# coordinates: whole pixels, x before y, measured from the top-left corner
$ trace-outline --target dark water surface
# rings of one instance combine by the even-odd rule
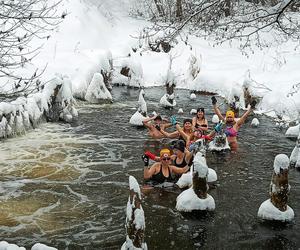
[[[128,176],[133,175],[142,185],[143,167],[141,156],[145,148],[156,143],[147,136],[147,130],[134,128],[128,122],[136,107],[138,96],[138,90],[122,88],[114,88],[113,95],[116,101],[111,105],[89,105],[85,103],[79,103],[79,123],[72,127],[64,124],[46,124],[22,137],[0,142],[0,240],[5,240],[29,248],[38,241],[62,249],[120,249],[125,239],[125,208],[128,197]],[[260,123],[259,128],[250,128],[250,120],[240,129],[239,152],[220,157],[212,154],[207,155],[208,166],[216,170],[218,177],[218,183],[214,189],[209,190],[216,203],[216,211],[212,213],[198,215],[181,214],[175,209],[176,198],[181,191],[175,188],[150,190],[143,198],[143,207],[146,219],[146,240],[149,249],[295,249],[300,249],[300,224],[298,215],[300,214],[300,173],[294,169],[290,170],[289,178],[291,189],[289,204],[294,210],[296,216],[294,222],[288,225],[276,225],[261,223],[257,218],[257,212],[261,203],[269,198],[268,191],[272,173],[274,157],[280,153],[290,154],[295,144],[284,137],[284,132],[277,129],[272,121],[265,117],[259,117]],[[184,114],[177,116],[180,121],[189,116],[190,108],[206,107],[207,118],[211,122],[212,112],[209,96],[198,96],[196,101],[189,101],[189,91],[177,90],[177,107],[173,111],[162,109],[158,104],[163,89],[153,88],[145,91],[149,112],[155,111],[167,116],[177,112],[180,107],[184,109]]]

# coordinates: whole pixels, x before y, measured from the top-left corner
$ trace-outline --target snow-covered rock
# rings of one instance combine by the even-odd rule
[[[274,220],[278,221],[287,222],[292,221],[294,218],[294,212],[292,208],[288,206],[286,211],[281,211],[272,204],[270,199],[264,201],[260,206],[257,214],[259,218],[267,220]]]
[[[5,241],[1,241],[0,244],[0,250],[27,250],[23,247],[20,247],[15,244],[9,244],[9,243]]]
[[[146,116],[147,112],[147,106],[146,102],[144,98],[145,94],[144,90],[142,89],[140,92],[138,102],[138,109],[140,112],[145,114]]]
[[[181,108],[178,109],[178,114],[182,114],[183,113],[183,109]]]
[[[103,81],[103,78],[101,74],[99,73],[95,73],[89,85],[85,95],[85,100],[92,103],[112,102],[112,98],[111,94],[107,89]]]
[[[296,144],[290,156],[290,164],[291,166],[295,166],[296,168],[300,168],[300,133],[299,133]]]
[[[216,135],[213,141],[209,142],[208,149],[208,150],[212,151],[216,151],[220,152],[223,151],[230,150],[230,147],[227,139],[226,136],[221,134],[222,135]]]
[[[218,116],[215,114],[214,114],[212,118],[212,122],[215,124],[219,123],[219,121],[220,121]]]
[[[300,124],[299,124],[295,126],[293,126],[288,128],[285,134],[287,138],[288,137],[293,138],[297,138],[300,132]]]
[[[192,187],[190,187],[190,188],[182,192],[177,198],[176,209],[179,211],[185,212],[189,212],[197,210],[206,210],[211,211],[215,210],[215,202],[213,198],[213,197],[208,194],[206,199],[199,199],[199,198],[195,193]]]
[[[276,156],[274,160],[274,166],[273,164],[274,172],[277,174],[279,174],[281,169],[284,170],[284,169],[288,169],[290,163],[289,160],[288,156],[284,154],[280,154],[276,155]]]
[[[251,122],[251,126],[256,127],[260,126],[259,125],[259,120],[257,118],[253,118]]]
[[[191,93],[190,98],[191,100],[195,100],[196,98],[196,94],[195,93]]]
[[[197,113],[197,110],[195,109],[191,109],[190,114],[193,115]]]
[[[148,117],[144,117],[139,111],[136,111],[131,117],[129,121],[130,124],[136,126],[143,126],[143,120],[144,120]]]
[[[174,96],[174,95],[173,93],[170,97],[168,94],[164,94],[161,98],[160,100],[160,104],[164,107],[167,108],[171,108],[176,106],[176,102]],[[170,99],[173,100],[173,103],[172,103],[169,101]]]
[[[39,243],[36,243],[36,244],[32,246],[31,250],[57,250],[57,248],[47,246],[47,245]]]
[[[207,166],[205,157],[200,152],[195,155],[193,162],[193,166],[192,170],[194,181],[198,182],[200,183],[196,184],[202,187],[196,191],[193,189],[193,185],[187,190],[183,191],[177,198],[176,208],[178,211],[189,212],[196,210],[206,210],[211,211],[215,209],[215,203],[213,197],[207,194],[208,187],[207,182],[209,170]],[[202,196],[206,198],[198,198]],[[198,195],[194,192],[199,192]],[[185,179],[188,180],[188,178]]]

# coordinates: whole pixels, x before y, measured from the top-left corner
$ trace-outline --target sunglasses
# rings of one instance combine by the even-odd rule
[[[162,158],[162,160],[167,161],[171,159],[170,157],[166,157]]]

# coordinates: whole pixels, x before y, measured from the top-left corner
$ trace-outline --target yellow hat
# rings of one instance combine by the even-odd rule
[[[233,111],[230,110],[226,112],[226,118],[229,117],[230,117],[234,118],[235,116]]]
[[[169,156],[171,155],[171,153],[169,149],[165,148],[166,149],[162,149],[160,152],[160,156],[162,156],[166,154]]]

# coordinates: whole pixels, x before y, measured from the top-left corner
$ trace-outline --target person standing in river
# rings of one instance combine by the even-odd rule
[[[148,130],[150,136],[154,139],[160,139],[166,137],[162,132],[161,134],[161,129],[163,129],[163,130],[173,125],[170,123],[164,123],[162,117],[159,115],[154,115],[153,117],[143,120],[143,124]],[[153,122],[153,123],[151,122],[152,120]]]
[[[238,135],[238,131],[249,115],[254,109],[257,101],[253,100],[250,104],[250,108],[236,121],[235,120],[235,116],[233,111],[231,110],[227,111],[226,114],[225,119],[224,117],[221,113],[219,108],[217,106],[217,100],[214,96],[211,98],[214,111],[217,115],[221,121],[225,122],[225,127],[224,134],[225,132],[230,147],[232,151],[237,151],[238,147],[237,137]],[[221,130],[221,126],[219,126],[219,131],[216,132],[218,132]]]
[[[193,130],[197,129],[201,129],[204,135],[207,132],[208,128],[208,122],[206,118],[205,117],[205,112],[204,108],[198,108],[197,111],[196,116],[192,118],[192,128]]]
[[[155,184],[160,184],[166,182],[172,182],[176,181],[175,174],[180,175],[188,171],[190,166],[186,165],[183,167],[177,167],[171,164],[171,154],[170,150],[165,148],[160,151],[160,162],[158,162],[154,163],[151,167],[148,167],[149,162],[148,158],[143,158],[145,166],[144,169],[144,179],[152,181]]]

